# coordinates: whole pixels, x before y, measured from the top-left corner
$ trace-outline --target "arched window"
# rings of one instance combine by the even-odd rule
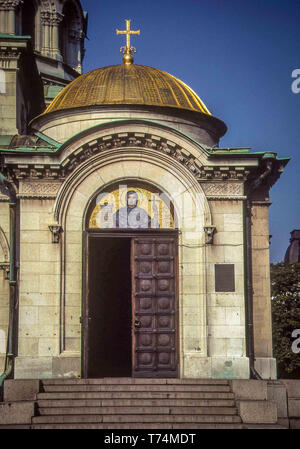
[[[24,36],[31,36],[32,40],[32,45],[35,49],[36,33],[36,20],[37,6],[35,0],[24,0],[22,8],[20,12],[20,16],[19,20],[20,26],[19,25],[20,30],[20,34]]]
[[[81,21],[78,15],[77,8],[72,0],[67,0],[64,5],[62,13],[64,18],[60,24],[59,38],[60,42],[60,51],[62,55],[64,62],[69,65],[76,70],[81,63],[80,48],[80,41]]]

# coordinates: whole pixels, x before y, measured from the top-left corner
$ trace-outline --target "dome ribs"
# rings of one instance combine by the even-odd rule
[[[124,65],[114,65],[105,67],[91,71],[75,79],[58,94],[42,115],[61,110],[71,109],[94,106],[117,105],[147,105],[151,106],[179,108],[211,115],[205,105],[192,89],[180,80],[168,73],[152,67],[132,64],[128,66]]]

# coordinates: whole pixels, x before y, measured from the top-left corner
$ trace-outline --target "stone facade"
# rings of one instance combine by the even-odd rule
[[[222,154],[209,160],[201,146],[177,130],[152,122],[132,119],[99,125],[82,132],[70,139],[52,156],[24,156],[22,161],[14,155],[6,155],[7,176],[17,178],[20,214],[19,324],[18,339],[18,356],[15,360],[15,378],[40,378],[81,375],[81,349],[82,327],[80,323],[82,312],[82,252],[87,206],[96,193],[117,181],[122,183],[138,181],[157,187],[173,200],[178,219],[179,239],[179,313],[180,377],[249,379],[249,361],[247,354],[245,321],[244,218],[244,186],[252,172],[257,170],[258,160],[251,159],[246,167],[237,154],[230,157]],[[272,357],[269,308],[270,304],[268,264],[268,232],[267,206],[253,204],[253,225],[252,229],[254,284],[255,355],[265,362],[260,371],[265,378],[276,378],[276,373]],[[235,290],[230,292],[215,292],[215,264],[234,264]],[[63,229],[59,244],[53,244],[49,226],[58,223]],[[204,230],[212,227],[215,231],[211,239]]]
[[[84,292],[87,270],[84,256],[89,207],[99,194],[114,185],[126,184],[145,185],[165,194],[174,209],[178,239],[178,272],[176,276],[178,303],[175,331],[178,338],[179,377],[183,378],[248,379],[256,371],[263,379],[276,379],[276,368],[272,353],[269,259],[268,194],[270,188],[279,177],[287,160],[277,158],[275,153],[251,153],[249,149],[219,148],[218,141],[226,127],[221,121],[201,112],[153,105],[102,105],[60,110],[39,115],[42,111],[30,96],[25,98],[26,70],[20,88],[16,78],[18,70],[23,68],[33,42],[36,56],[31,61],[37,72],[50,59],[58,68],[65,57],[71,71],[61,72],[61,85],[81,71],[81,57],[75,62],[72,58],[83,45],[83,15],[76,0],[70,23],[64,23],[63,30],[69,35],[71,24],[78,31],[61,48],[58,44],[58,28],[66,2],[40,2],[35,17],[35,39],[17,36],[18,29],[12,26],[12,16],[21,13],[16,1],[0,0],[1,12],[0,21],[6,46],[0,56],[4,78],[0,87],[8,90],[6,96],[0,96],[2,109],[7,118],[1,130],[2,135],[31,132],[30,138],[19,136],[0,142],[2,168],[0,180],[0,265],[3,275],[0,280],[0,361],[4,370],[9,328],[15,347],[13,357],[15,379],[29,379],[83,376],[83,352],[86,324],[81,320],[86,309]],[[20,104],[31,105],[26,114],[18,116],[16,112]],[[247,210],[251,212],[250,233],[247,227]],[[15,279],[10,276],[12,267],[17,274]],[[52,83],[50,71],[45,78]],[[37,115],[29,126],[28,120]]]
[[[9,299],[9,285],[8,281],[9,267],[9,250],[8,235],[9,237],[8,203],[0,201],[1,220],[0,235],[0,286],[1,284],[0,293],[0,341],[0,369],[2,373],[5,365],[5,359],[7,340],[8,319]]]

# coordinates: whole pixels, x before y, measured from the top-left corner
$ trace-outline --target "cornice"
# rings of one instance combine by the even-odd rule
[[[119,132],[105,135],[84,144],[70,154],[60,162],[51,163],[50,159],[47,158],[48,163],[23,163],[21,158],[15,162],[6,164],[6,174],[11,179],[22,180],[27,179],[38,180],[36,179],[59,180],[63,180],[83,163],[85,163],[97,154],[107,152],[123,152],[130,148],[134,148],[151,150],[156,153],[158,160],[161,155],[166,155],[178,162],[189,170],[198,182],[212,181],[237,181],[244,182],[248,177],[251,170],[244,166],[218,165],[211,166],[202,164],[197,157],[188,150],[166,138],[142,132]]]

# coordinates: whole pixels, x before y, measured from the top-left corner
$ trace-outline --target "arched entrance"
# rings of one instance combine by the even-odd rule
[[[90,203],[87,211],[84,235],[84,248],[83,343],[83,359],[82,368],[84,377],[178,377],[178,348],[177,233],[173,206],[168,197],[150,185],[133,182],[115,184],[105,191],[99,192]]]

